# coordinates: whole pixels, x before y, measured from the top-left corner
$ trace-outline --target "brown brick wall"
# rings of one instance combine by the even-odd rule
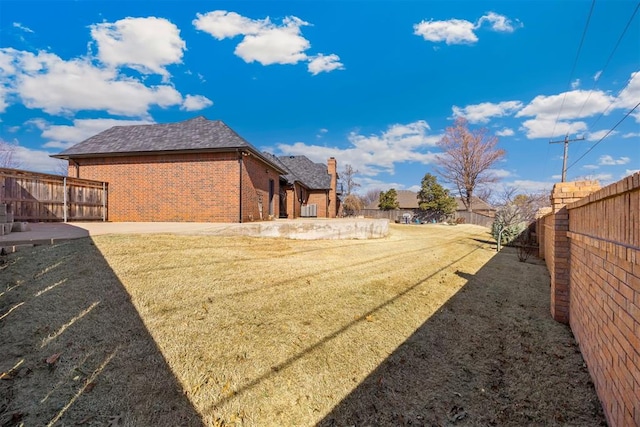
[[[338,177],[337,168],[337,161],[333,156],[328,159],[327,165],[328,173],[331,177],[331,187],[328,195],[327,206],[327,216],[330,218],[334,218],[337,216],[339,205],[337,194],[337,181]]]
[[[569,236],[571,257],[570,280],[570,324],[588,366],[609,422],[610,426],[640,426],[640,172],[622,180],[567,206],[569,214]]]
[[[594,382],[610,426],[640,426],[640,172],[595,192],[589,182],[564,183],[555,185],[552,197],[554,205],[552,214],[538,220],[544,256],[550,271],[552,281],[552,312],[557,319],[563,321],[566,314]],[[565,289],[568,297],[568,305],[565,300]]]
[[[319,190],[309,192],[308,200],[308,204],[317,204],[317,218],[328,218],[328,196],[329,196],[327,191]]]
[[[252,155],[245,158],[243,173],[243,222],[269,219],[270,214],[272,218],[278,218],[279,214],[279,173]],[[271,202],[271,211],[270,213],[269,184],[270,180],[273,181],[273,190]]]
[[[145,221],[224,222],[238,222],[240,217],[239,204],[239,164],[237,153],[202,153],[198,154],[183,154],[113,157],[90,159],[77,159],[78,167],[70,164],[69,173],[85,179],[101,180],[109,182],[109,220],[116,222],[128,221],[141,222]],[[278,174],[251,156],[245,156],[243,160],[243,221],[259,219],[257,199],[260,193],[266,202],[268,189],[268,176],[274,177],[276,195],[278,190]],[[278,208],[276,203],[274,207],[276,213]]]

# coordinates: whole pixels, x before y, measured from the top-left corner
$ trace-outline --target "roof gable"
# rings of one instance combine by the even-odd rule
[[[189,120],[174,123],[124,126],[115,126],[73,146],[54,156],[64,158],[83,157],[93,155],[113,155],[133,153],[163,152],[193,150],[230,150],[244,148],[260,153],[257,149],[221,121],[212,121],[200,116]]]
[[[331,189],[331,178],[328,172],[327,166],[323,164],[313,162],[305,156],[279,156],[277,158],[281,165],[283,165],[288,173],[285,177],[290,183],[297,181],[301,182],[306,188],[313,190],[323,189]]]
[[[492,211],[496,209],[483,200],[476,196],[472,196],[471,204],[473,211],[483,211],[481,210]],[[457,205],[457,209],[455,210],[462,211],[466,211],[467,209],[461,197],[455,197]]]

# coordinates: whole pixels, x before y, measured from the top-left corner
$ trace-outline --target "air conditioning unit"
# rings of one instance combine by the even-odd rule
[[[317,217],[317,204],[309,204],[301,207],[301,217]]]

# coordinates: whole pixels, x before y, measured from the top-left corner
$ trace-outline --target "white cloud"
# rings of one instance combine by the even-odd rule
[[[331,54],[326,56],[322,54],[318,54],[318,55],[311,58],[308,65],[308,70],[312,75],[316,75],[322,72],[330,72],[337,69],[344,69],[344,65],[340,61],[339,55]]]
[[[9,104],[7,100],[8,92],[3,86],[0,86],[0,113],[6,112],[5,111]]]
[[[602,70],[600,70],[596,72],[593,77],[593,79],[596,83],[598,81],[602,73]]]
[[[13,160],[18,164],[20,169],[44,172],[58,174],[61,170],[66,162],[59,159],[50,158],[51,153],[43,150],[33,150],[19,145],[15,147]]]
[[[631,109],[635,107],[640,99],[640,70],[631,74],[629,81],[625,88],[622,90],[617,98],[614,106],[617,108],[627,109]],[[640,114],[636,116],[636,121],[640,122]]]
[[[523,104],[519,101],[505,101],[497,104],[488,102],[479,104],[471,105],[462,108],[455,106],[452,107],[454,117],[464,117],[471,123],[487,123],[493,117],[502,117],[510,115],[522,108]]]
[[[349,163],[364,176],[374,176],[382,172],[394,173],[395,164],[405,162],[419,162],[425,164],[433,163],[435,159],[435,153],[430,152],[429,148],[434,147],[441,138],[441,135],[428,135],[429,125],[424,121],[420,120],[409,124],[398,124],[390,126],[384,133],[365,136],[352,131],[348,136],[349,146],[343,149],[332,147],[305,144],[301,142],[293,144],[278,144],[277,149],[284,154],[291,155],[297,155],[302,154],[317,162],[325,162],[327,157],[333,156],[339,158],[343,164]]]
[[[41,119],[32,119],[27,124],[33,124],[42,131],[42,138],[48,140],[44,145],[45,148],[55,148],[64,149],[93,136],[101,132],[114,126],[119,126],[149,124],[155,123],[153,121],[143,120],[128,120],[106,119],[77,119],[73,120],[73,125],[53,125]]]
[[[515,180],[510,182],[503,182],[498,184],[499,187],[506,188],[515,188],[522,192],[529,193],[546,192],[550,193],[554,183],[541,181],[527,180]],[[560,176],[554,176],[553,179],[560,179]]]
[[[182,104],[181,109],[187,111],[195,111],[204,109],[209,107],[213,105],[213,102],[209,99],[203,96],[199,95],[186,95],[186,96]]]
[[[444,42],[448,45],[457,44],[472,44],[478,41],[478,38],[474,32],[475,27],[473,23],[465,20],[455,19],[444,21],[423,21],[413,26],[414,30],[414,35],[422,36],[426,41],[437,42]]]
[[[13,27],[21,30],[24,32],[30,33],[34,33],[34,31],[26,26],[18,22],[13,22]]]
[[[634,174],[640,172],[640,169],[631,169],[633,170],[628,169],[624,172],[626,173],[622,176],[621,175],[621,179]]]
[[[10,49],[0,49],[0,85],[4,85],[7,91],[18,97],[27,108],[40,109],[50,114],[67,114],[83,110],[102,110],[114,115],[133,116],[146,116],[150,107],[154,105],[164,108],[182,103],[182,96],[172,85],[145,86],[141,81],[123,75],[113,68],[106,68],[93,64],[89,58],[78,58],[66,61],[54,54],[40,51],[38,54]]]
[[[128,17],[113,23],[99,23],[91,26],[91,36],[96,42],[98,49],[98,57],[102,63],[112,67],[128,66],[145,74],[153,73],[168,77],[166,65],[181,63],[183,52],[186,48],[186,43],[180,38],[180,31],[177,26],[166,19],[153,17],[141,18]]]
[[[549,96],[540,95],[536,97],[526,106],[517,113],[516,117],[536,116],[538,118],[550,118],[564,120],[589,117],[604,112],[615,99],[615,98],[601,91],[594,91],[575,90],[567,92]]]
[[[592,170],[600,169],[598,165],[591,165],[589,164],[587,165],[582,166],[583,169]]]
[[[320,128],[322,129],[319,129],[317,135],[316,133],[316,138],[321,139],[319,138],[323,138],[324,135],[329,132],[328,129],[324,128]]]
[[[476,24],[476,28],[480,28],[484,22],[489,22],[491,25],[491,29],[498,32],[511,32],[515,31],[515,27],[522,27],[522,24],[518,21],[514,27],[513,22],[505,16],[498,14],[494,12],[489,12],[480,18]]]
[[[627,133],[621,136],[624,138],[636,138],[640,137],[640,132],[629,132],[631,133]]]
[[[630,109],[635,107],[640,97],[640,71],[631,74],[629,81],[617,97],[604,91],[596,90],[589,91],[577,89],[555,95],[539,95],[516,113],[514,117],[534,117],[523,122],[521,128],[526,134],[529,139],[538,138],[551,138],[584,132],[588,140],[599,140],[608,132],[603,130],[589,133],[586,122],[581,119],[609,113],[616,109]],[[640,110],[633,116],[640,124]],[[631,137],[638,136],[634,133],[627,133],[623,137]],[[594,79],[599,77],[598,72]]]
[[[604,155],[599,158],[599,165],[622,165],[627,164],[631,161],[629,157],[624,157],[624,156],[617,159],[616,159],[609,155]]]
[[[531,139],[542,138],[549,138],[562,136],[584,132],[587,128],[587,124],[581,121],[571,122],[559,121],[556,123],[554,118],[546,118],[533,119],[524,121],[522,124],[521,130],[526,133],[527,138]]]
[[[580,79],[577,79],[572,82],[571,83],[571,88],[574,90],[580,87],[581,82]]]
[[[534,118],[523,122],[522,127],[529,139],[557,137],[587,131],[587,124],[583,121],[568,121],[588,117],[605,112],[616,98],[601,91],[592,91],[574,90],[569,92],[548,96],[540,95],[536,97],[526,106],[516,113],[515,117],[526,117],[533,116]]]
[[[615,131],[611,131],[609,130],[605,129],[603,130],[592,132],[587,132],[585,136],[587,140],[592,141],[596,141],[600,140],[606,136],[612,136],[617,134],[618,132],[614,130]]]
[[[301,61],[307,60],[307,55],[303,52],[310,48],[310,42],[301,35],[300,27],[308,23],[294,17],[283,19],[283,26],[279,27],[270,27],[263,30],[256,34],[247,34],[242,41],[237,46],[234,52],[246,62],[250,62],[257,61],[263,65],[280,64],[295,64]]]
[[[338,69],[343,69],[343,64],[339,62],[339,58],[336,54],[309,56],[305,53],[311,46],[310,42],[302,36],[301,27],[311,25],[295,16],[289,16],[284,18],[281,25],[274,24],[269,17],[262,19],[251,19],[235,13],[222,10],[217,10],[202,14],[198,13],[192,23],[198,30],[208,33],[218,40],[242,36],[242,39],[233,52],[247,63],[258,62],[263,65],[282,64],[296,64],[302,61],[308,61],[308,71],[314,75],[323,72],[328,72]]]
[[[217,10],[203,14],[197,13],[197,18],[191,22],[197,29],[208,33],[219,40],[227,38],[232,38],[236,36],[250,34],[258,34],[262,29],[271,25],[270,19],[258,20],[254,20],[242,16],[234,12],[229,12],[222,10]]]
[[[414,35],[422,36],[426,41],[437,42],[444,42],[448,45],[457,44],[472,44],[478,42],[478,37],[474,31],[482,27],[485,22],[489,23],[490,29],[497,32],[511,32],[515,31],[516,26],[521,28],[522,24],[518,22],[515,26],[510,19],[503,15],[498,14],[494,12],[489,12],[479,18],[476,23],[461,19],[453,19],[441,21],[432,20],[426,21],[424,20],[413,26],[414,31]]]
[[[496,136],[512,136],[516,133],[511,129],[509,128],[505,128],[496,132],[495,133]]]
[[[510,176],[513,174],[509,171],[504,169],[490,169],[486,171],[493,176],[502,179]]]

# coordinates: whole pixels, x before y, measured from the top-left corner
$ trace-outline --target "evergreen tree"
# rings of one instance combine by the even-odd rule
[[[397,191],[393,188],[392,188],[386,192],[380,192],[379,205],[378,205],[381,210],[391,210],[399,208],[399,203],[397,199]]]
[[[440,185],[434,175],[427,173],[423,178],[421,184],[421,189],[417,195],[420,209],[431,213],[441,217],[449,215],[455,212],[457,204],[454,198],[450,196],[449,191]]]

